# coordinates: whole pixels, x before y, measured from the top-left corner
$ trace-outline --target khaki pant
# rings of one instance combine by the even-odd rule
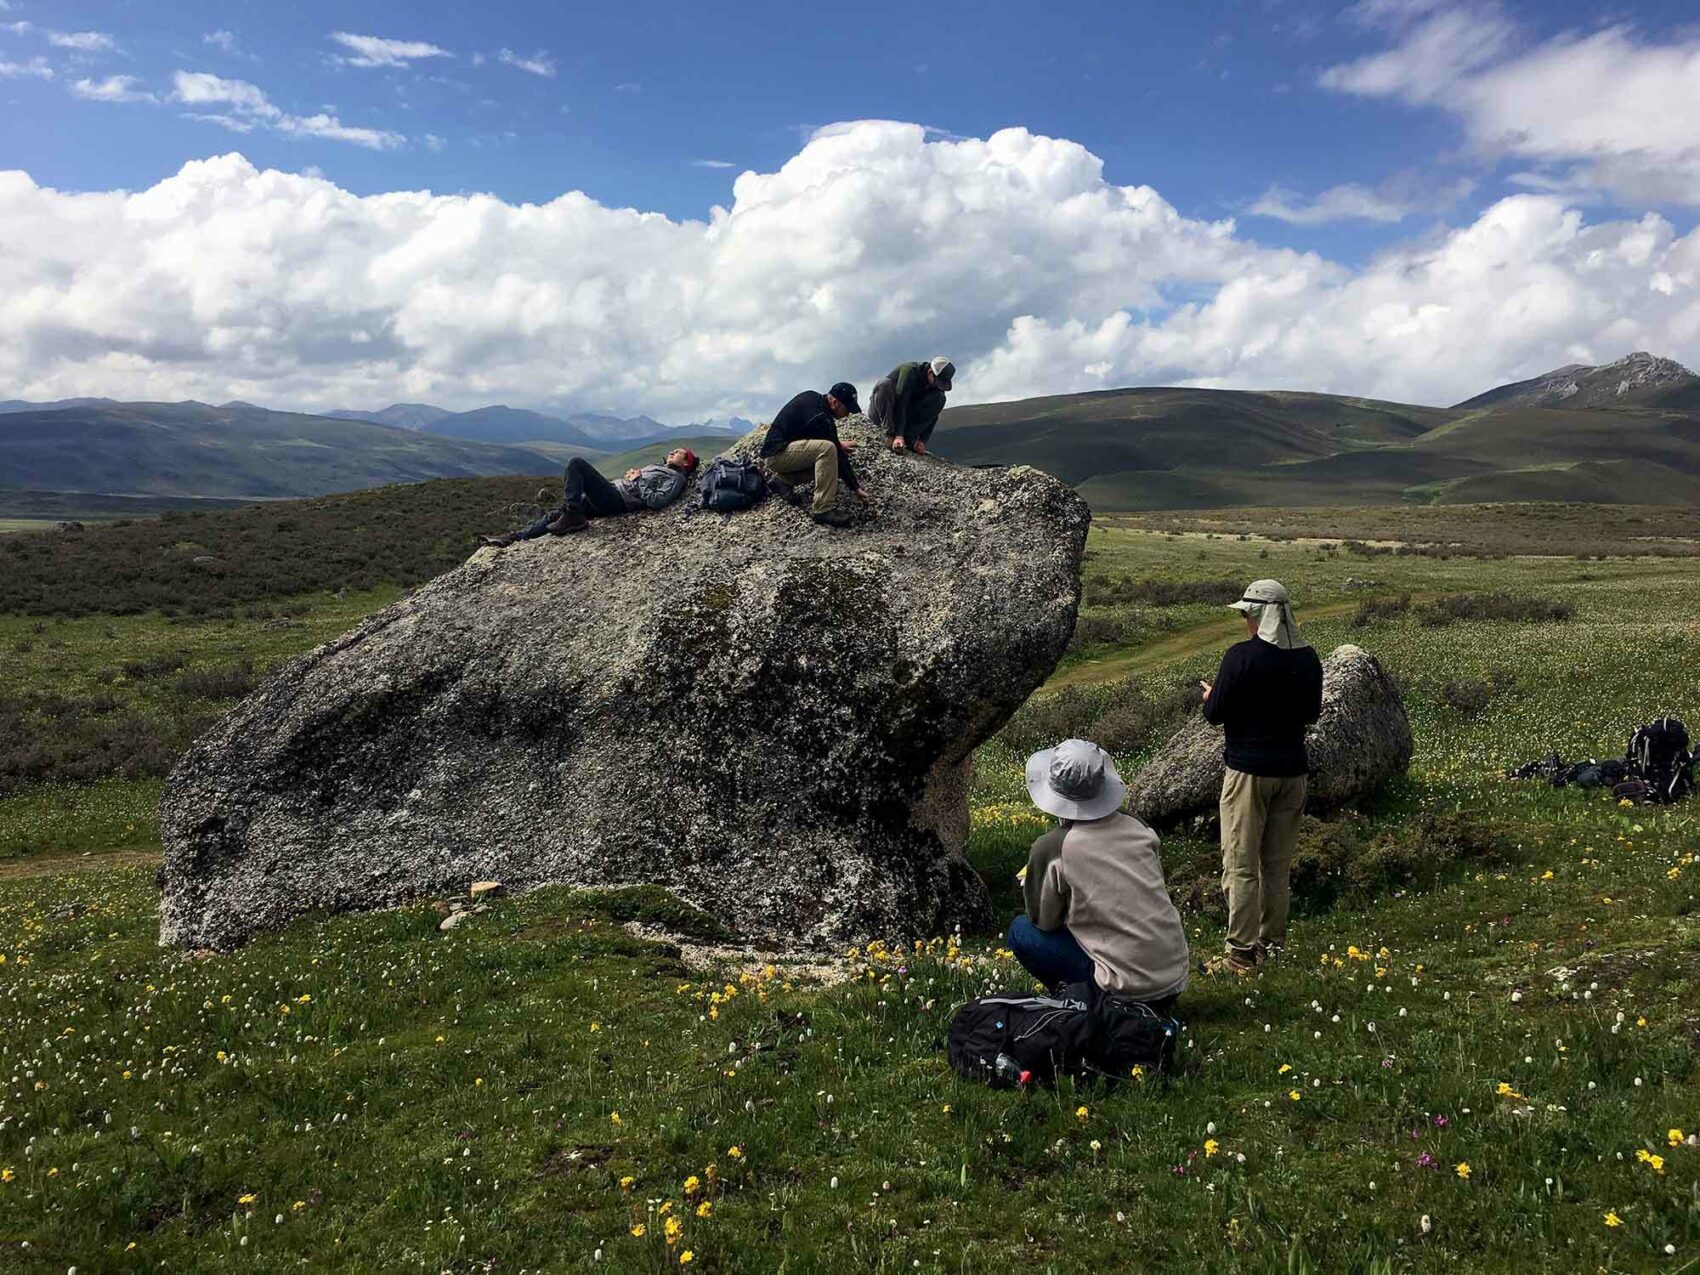
[[[805,475],[812,470],[814,486],[812,513],[822,513],[835,503],[839,480],[839,450],[835,443],[822,439],[805,439],[792,442],[779,452],[766,458],[764,462],[769,470],[788,481],[798,482],[806,481]]]
[[[1223,865],[1222,885],[1228,901],[1227,943],[1231,950],[1245,957],[1258,946],[1281,942],[1285,938],[1290,900],[1290,870],[1306,793],[1307,777],[1256,777],[1230,768],[1226,770],[1219,803]]]

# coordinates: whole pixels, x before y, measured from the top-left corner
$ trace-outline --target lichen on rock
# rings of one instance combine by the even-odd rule
[[[187,752],[167,784],[160,811],[165,855],[161,942],[225,949],[310,911],[380,907],[500,879],[506,886],[662,884],[748,938],[812,944],[938,933],[987,921],[987,891],[962,855],[970,755],[1055,667],[1073,630],[1089,510],[1071,489],[1032,468],[977,470],[888,451],[862,421],[844,422],[870,495],[848,528],[824,528],[777,499],[744,514],[712,515],[689,506],[594,522],[589,532],[486,551],[278,672]]]

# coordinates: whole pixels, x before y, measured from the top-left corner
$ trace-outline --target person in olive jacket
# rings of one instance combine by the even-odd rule
[[[1290,871],[1306,796],[1309,765],[1305,742],[1306,728],[1321,716],[1324,672],[1316,652],[1299,634],[1286,588],[1274,579],[1252,582],[1232,608],[1243,613],[1248,637],[1225,652],[1215,683],[1203,682],[1205,719],[1225,729],[1225,772],[1219,806],[1224,888],[1228,903],[1227,952],[1204,967],[1211,974],[1247,974],[1279,953],[1286,936],[1290,896]]]
[[[586,529],[592,517],[609,517],[642,510],[664,508],[682,495],[699,460],[689,448],[677,448],[668,453],[663,464],[629,468],[619,480],[610,481],[580,456],[571,459],[565,469],[563,501],[535,522],[518,531],[483,538],[483,545],[502,547],[548,534],[568,534]]]
[[[874,425],[884,431],[893,450],[910,450],[919,455],[925,455],[932,435],[944,407],[946,394],[952,388],[955,369],[949,358],[938,356],[926,362],[908,362],[900,364],[874,386],[870,396],[869,416]]]

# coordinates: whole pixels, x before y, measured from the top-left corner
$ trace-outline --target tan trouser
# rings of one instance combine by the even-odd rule
[[[836,499],[839,477],[837,445],[825,439],[805,439],[792,442],[779,452],[766,458],[764,462],[770,471],[790,481],[806,481],[802,476],[812,469],[814,486],[812,512],[821,513],[831,507]]]
[[[1306,776],[1274,778],[1254,776],[1227,768],[1219,801],[1223,866],[1222,886],[1228,901],[1227,944],[1238,954],[1247,955],[1257,946],[1280,942],[1285,938],[1290,900],[1290,869],[1307,788]]]

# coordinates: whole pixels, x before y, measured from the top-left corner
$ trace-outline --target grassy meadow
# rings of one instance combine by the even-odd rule
[[[1411,773],[1367,810],[1306,824],[1289,953],[1255,981],[1194,981],[1179,1008],[1189,1027],[1174,1078],[1012,1095],[957,1081],[942,1054],[951,1008],[981,990],[1025,983],[994,933],[786,961],[715,947],[716,925],[658,890],[546,891],[499,901],[446,934],[432,905],[302,922],[233,954],[203,959],[155,945],[152,807],[172,752],[255,678],[391,600],[406,583],[270,597],[251,583],[207,611],[0,615],[0,701],[32,735],[58,729],[63,747],[6,745],[0,786],[0,1269],[63,1271],[320,1268],[381,1271],[943,1270],[1686,1270],[1700,1258],[1700,924],[1694,917],[1700,806],[1651,809],[1500,777],[1506,766],[1547,754],[1614,756],[1635,723],[1667,711],[1700,723],[1700,627],[1690,603],[1700,570],[1688,556],[1655,556],[1611,514],[1531,525],[1519,511],[1318,511],[1311,536],[1294,513],[1266,540],[1245,524],[1100,519],[1090,542],[1078,641],[1054,678],[980,756],[970,853],[1004,908],[1016,906],[1012,876],[1044,822],[1026,803],[1018,766],[1030,742],[1085,732],[1133,768],[1190,708],[1189,688],[1239,633],[1218,594],[1269,574],[1293,588],[1307,635],[1324,651],[1349,640],[1374,652],[1401,682],[1418,743]],[[1165,863],[1199,955],[1221,943],[1211,844],[1178,832],[1165,838]],[[1385,549],[1445,543],[1447,554]]]

